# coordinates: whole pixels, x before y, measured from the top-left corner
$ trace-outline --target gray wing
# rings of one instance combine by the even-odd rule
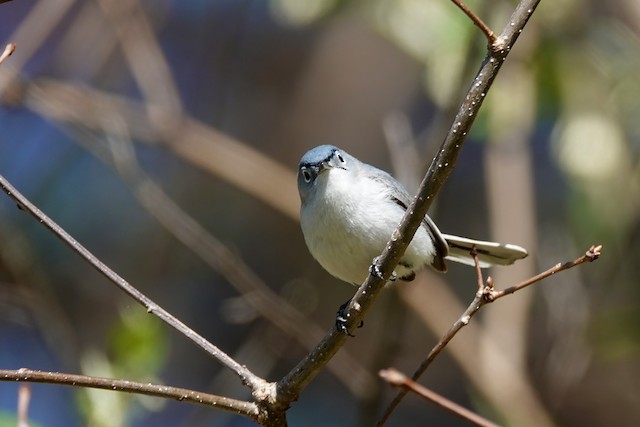
[[[441,233],[433,221],[426,215],[423,220],[425,226],[434,243],[436,254],[432,262],[432,267],[439,271],[447,271],[445,259],[473,266],[475,262],[470,253],[472,246],[476,248],[480,266],[484,268],[494,265],[509,265],[520,259],[525,258],[528,254],[524,248],[511,244],[502,244],[494,242],[477,240]],[[368,178],[376,180],[389,189],[390,199],[406,211],[410,203],[411,197],[404,187],[388,173],[366,164],[360,162],[360,173],[366,174]]]
[[[361,172],[366,174],[369,178],[377,181],[388,188],[391,200],[406,211],[411,202],[411,197],[405,188],[394,178],[386,172],[366,164],[360,163]],[[449,254],[449,247],[447,242],[438,228],[428,215],[424,215],[423,222],[433,242],[436,253],[433,258],[431,266],[438,271],[445,272],[447,269],[444,259]]]

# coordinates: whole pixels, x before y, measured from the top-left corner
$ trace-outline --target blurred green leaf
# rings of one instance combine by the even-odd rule
[[[165,363],[168,349],[167,335],[162,323],[155,317],[142,310],[137,306],[128,306],[120,311],[120,318],[112,326],[108,335],[108,350],[113,367],[121,376],[139,379],[154,377]]]

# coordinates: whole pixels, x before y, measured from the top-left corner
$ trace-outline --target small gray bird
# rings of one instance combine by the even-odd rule
[[[335,146],[322,145],[309,150],[300,160],[297,179],[301,202],[301,225],[306,243],[313,257],[332,275],[348,283],[358,286],[365,280],[375,257],[379,256],[400,222],[411,200],[409,193],[390,174],[362,162]],[[470,254],[473,245],[476,249],[481,267],[488,267],[492,265],[508,265],[527,256],[527,250],[515,245],[474,240],[441,233],[432,220],[426,216],[392,275],[392,279],[413,280],[416,272],[426,265],[442,272],[447,270],[445,259],[471,265],[475,262]]]

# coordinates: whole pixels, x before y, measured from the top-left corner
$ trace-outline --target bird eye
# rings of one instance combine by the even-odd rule
[[[301,168],[301,173],[305,182],[308,183],[310,183],[312,179],[312,177],[311,173],[306,166]]]
[[[345,160],[341,153],[338,151],[336,151],[335,154],[338,159],[341,163],[345,163]]]

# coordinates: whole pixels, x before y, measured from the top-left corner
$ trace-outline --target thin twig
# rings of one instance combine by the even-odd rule
[[[542,273],[515,285],[504,289],[500,291],[492,291],[485,296],[491,300],[495,300],[515,292],[521,289],[531,285],[559,272],[572,268],[585,262],[593,262],[600,256],[602,249],[602,245],[592,245],[586,253],[581,257],[573,261],[568,262],[564,264],[560,263]]]
[[[224,410],[247,416],[254,419],[258,418],[259,410],[255,403],[233,399],[193,390],[151,383],[142,383],[133,381],[89,376],[54,372],[47,372],[22,368],[17,370],[0,370],[0,381],[13,381],[37,383],[44,383],[86,387],[139,394],[175,399],[175,400],[215,407]]]
[[[405,390],[412,391],[437,406],[444,409],[457,416],[472,423],[482,427],[498,427],[498,425],[450,400],[441,395],[418,384],[399,371],[393,368],[389,368],[379,372],[380,377],[394,386],[403,388]]]
[[[473,316],[485,305],[525,287],[529,286],[561,271],[567,270],[588,261],[591,262],[597,260],[601,253],[602,245],[592,245],[585,254],[575,260],[561,264],[557,264],[546,271],[516,285],[506,288],[502,291],[495,291],[492,280],[489,278],[483,288],[478,291],[473,300],[464,312],[443,336],[440,340],[432,349],[425,360],[421,363],[412,376],[412,381],[417,381],[436,357],[462,328],[468,324]],[[377,425],[377,426],[383,426],[393,412],[407,393],[407,389],[403,389],[396,396],[392,402],[388,406]]]
[[[2,64],[8,57],[12,55],[15,50],[16,46],[16,45],[12,43],[8,43],[10,44],[7,44],[3,52],[0,56],[0,64]]]
[[[459,0],[452,0],[453,3],[461,9],[484,34],[488,41],[489,45],[493,45],[496,41],[496,36],[494,32],[486,25],[482,19],[478,16],[467,6]]]
[[[484,289],[484,284],[482,272],[479,261],[477,249],[476,248],[474,244],[472,247],[471,254],[473,258],[474,262],[474,266],[477,278],[477,288],[478,292],[482,291],[483,287]]]
[[[83,258],[100,273],[139,303],[145,307],[149,313],[152,313],[190,339],[225,366],[238,375],[244,384],[248,385],[254,390],[265,386],[265,382],[250,371],[247,367],[240,364],[221,350],[162,308],[116,273],[84,247],[68,233],[14,188],[4,177],[0,174],[0,185],[5,193],[16,202],[19,208],[35,218],[74,251]]]
[[[432,349],[425,360],[421,363],[412,376],[412,380],[416,381],[429,366],[436,357],[462,328],[468,324],[471,318],[481,307],[485,303],[482,292],[477,292],[475,298],[463,313],[443,336],[440,340]],[[383,426],[405,396],[409,391],[403,388],[396,396],[388,406],[383,414],[377,424],[378,427]]]

